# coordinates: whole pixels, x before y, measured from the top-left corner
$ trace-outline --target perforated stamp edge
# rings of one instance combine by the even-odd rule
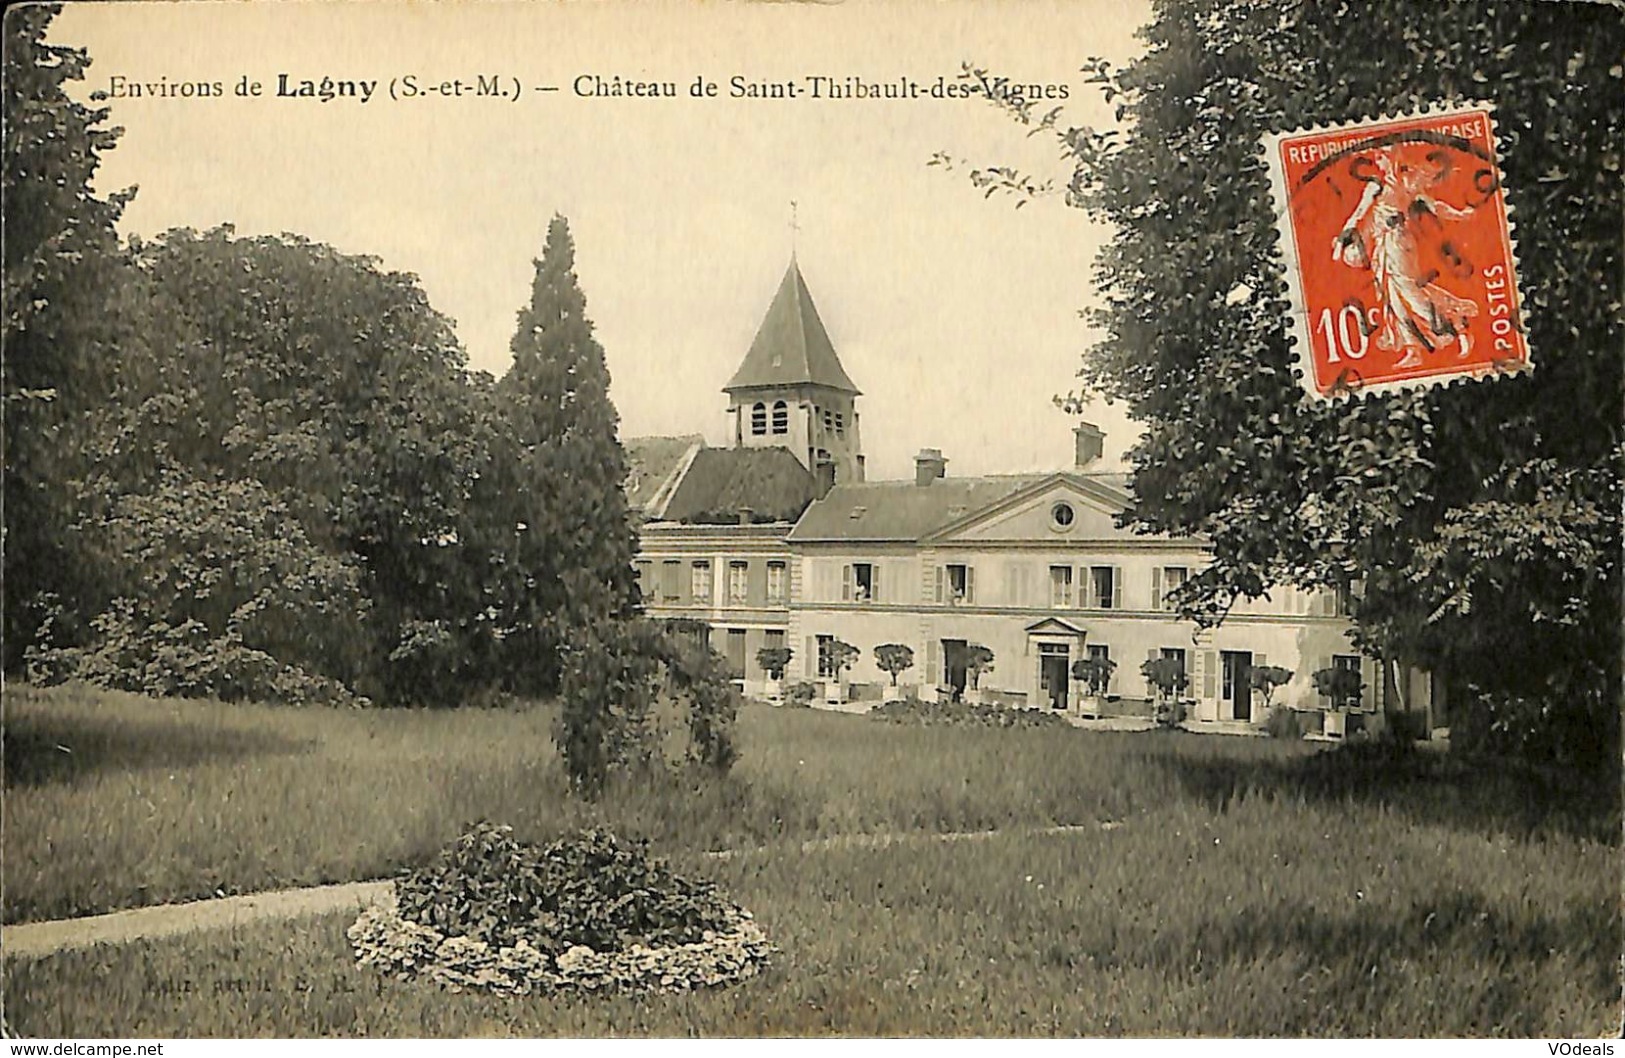
[[[1416,109],[1334,123],[1319,123],[1263,133],[1259,148],[1268,178],[1276,237],[1275,263],[1281,268],[1289,305],[1287,335],[1294,348],[1294,373],[1306,396],[1313,401],[1334,401],[1402,391],[1446,387],[1528,375],[1534,371],[1534,350],[1528,340],[1527,314],[1521,284],[1522,268],[1517,247],[1515,210],[1503,174],[1501,143],[1492,103],[1485,101],[1456,101],[1446,104],[1420,104]],[[1482,117],[1487,121],[1494,158],[1508,256],[1512,273],[1509,289],[1513,300],[1513,320],[1523,342],[1524,359],[1512,364],[1489,363],[1459,367],[1433,374],[1354,385],[1327,393],[1320,392],[1315,381],[1312,341],[1296,235],[1292,222],[1290,194],[1279,148],[1283,140],[1323,134],[1369,131],[1378,136],[1384,126],[1469,115]]]

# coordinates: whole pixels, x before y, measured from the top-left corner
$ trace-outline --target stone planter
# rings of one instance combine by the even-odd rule
[[[827,704],[836,705],[844,703],[846,699],[846,686],[841,680],[830,680],[824,684],[824,699]]]
[[[882,700],[885,702],[890,702],[902,700],[905,696],[902,687],[887,683],[882,690]]]
[[[775,704],[782,703],[783,697],[782,680],[769,678],[764,681],[762,692],[764,699]]]
[[[1340,709],[1327,709],[1324,714],[1324,721],[1323,732],[1327,737],[1336,738],[1344,737],[1346,729],[1346,713]]]

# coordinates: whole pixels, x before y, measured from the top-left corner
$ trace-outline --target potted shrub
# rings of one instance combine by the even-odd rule
[[[1091,707],[1080,711],[1096,716],[1103,714],[1103,704],[1116,663],[1108,658],[1084,658],[1074,663],[1071,669],[1072,678],[1081,684],[1084,692],[1084,699],[1091,703]]]
[[[1358,708],[1363,693],[1363,679],[1357,669],[1333,666],[1313,672],[1313,682],[1318,692],[1330,700],[1330,705],[1325,713],[1324,732],[1328,737],[1341,738],[1345,734],[1347,710]]]
[[[834,675],[825,687],[825,701],[830,704],[842,704],[846,700],[845,671],[853,665],[861,653],[858,648],[837,638],[828,645],[828,657],[829,665]]]
[[[995,658],[994,652],[983,644],[974,643],[967,646],[964,659],[968,681],[968,687],[965,693],[965,701],[979,704],[982,700],[978,681],[982,675],[993,670]]]
[[[790,647],[762,647],[757,654],[758,663],[767,675],[767,680],[764,687],[764,695],[771,700],[780,700],[782,692],[781,682],[785,671],[794,654]]]
[[[1177,658],[1156,658],[1148,660],[1142,665],[1141,672],[1155,693],[1154,717],[1159,726],[1176,727],[1184,718],[1184,709],[1178,698],[1190,682],[1182,661]]]
[[[1263,718],[1266,722],[1273,713],[1272,699],[1276,690],[1288,683],[1292,677],[1291,670],[1278,666],[1259,666],[1251,668],[1250,679],[1250,687],[1262,694],[1264,702],[1264,714]]]
[[[875,647],[873,652],[879,668],[891,676],[890,684],[884,688],[882,696],[884,701],[894,701],[902,697],[897,681],[900,674],[913,666],[914,654],[911,648],[905,645],[892,643]]]

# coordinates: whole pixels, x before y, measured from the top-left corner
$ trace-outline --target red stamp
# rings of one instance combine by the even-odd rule
[[[1490,108],[1480,105],[1421,115],[1271,135],[1264,140],[1292,304],[1292,328],[1298,345],[1302,384],[1311,396],[1322,399],[1532,370],[1516,279],[1516,258],[1501,181]]]

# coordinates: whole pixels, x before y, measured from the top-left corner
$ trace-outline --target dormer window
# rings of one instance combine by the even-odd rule
[[[767,411],[764,403],[758,402],[751,409],[751,433],[758,436],[767,434]]]
[[[781,400],[774,403],[772,411],[772,434],[777,435],[783,435],[788,433],[788,408],[786,402]]]

